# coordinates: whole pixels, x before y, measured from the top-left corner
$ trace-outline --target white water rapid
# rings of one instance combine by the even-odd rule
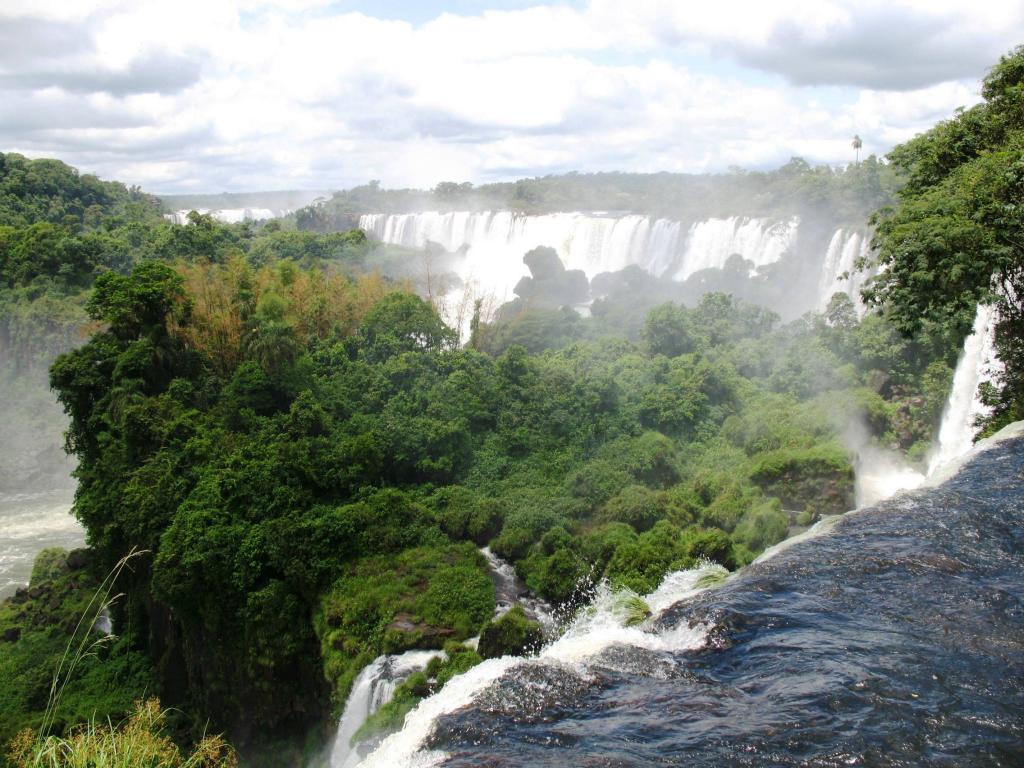
[[[14,593],[17,588],[27,585],[35,559],[41,549],[49,547],[72,549],[83,546],[85,538],[84,531],[78,521],[70,512],[72,492],[68,490],[57,490],[48,492],[16,494],[0,493],[0,599]]]
[[[408,714],[402,730],[386,738],[360,765],[366,768],[391,768],[434,765],[446,758],[443,753],[420,751],[438,717],[468,705],[511,670],[529,665],[555,666],[570,674],[587,677],[591,668],[601,666],[601,654],[615,646],[631,647],[655,651],[682,651],[701,647],[705,641],[706,629],[699,626],[692,629],[685,625],[655,631],[653,620],[627,627],[623,599],[603,583],[599,588],[591,606],[581,611],[564,633],[533,657],[505,657],[487,660],[449,681],[439,693],[424,700]],[[667,574],[660,587],[644,598],[655,617],[667,608],[708,588],[709,583],[719,581],[725,572],[719,565],[704,565],[687,571]]]

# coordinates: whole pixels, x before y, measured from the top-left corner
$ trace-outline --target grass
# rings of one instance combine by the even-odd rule
[[[236,754],[220,736],[204,737],[189,755],[183,755],[175,743],[163,733],[167,715],[156,699],[137,702],[130,716],[119,726],[101,723],[94,719],[75,729],[66,737],[38,735],[29,729],[20,732],[11,744],[8,757],[13,768],[234,768],[237,764]]]

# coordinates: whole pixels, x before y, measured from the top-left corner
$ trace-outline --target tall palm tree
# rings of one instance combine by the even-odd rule
[[[859,151],[862,146],[862,141],[859,136],[860,135],[855,135],[852,142],[852,146],[855,150],[856,154],[856,160],[855,162],[859,164]]]

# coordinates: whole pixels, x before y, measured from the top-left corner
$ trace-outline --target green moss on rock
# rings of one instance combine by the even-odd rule
[[[536,651],[543,641],[543,632],[539,623],[528,618],[521,606],[517,605],[496,620],[488,621],[481,630],[478,646],[478,652],[482,658],[487,659],[509,655],[520,656]]]

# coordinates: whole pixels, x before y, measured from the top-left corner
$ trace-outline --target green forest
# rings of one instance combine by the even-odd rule
[[[997,346],[1006,371],[985,395],[993,408],[984,433],[1024,416],[1024,48],[997,63],[985,80],[982,101],[878,159],[839,172],[795,160],[778,171],[706,177],[612,174],[562,176],[474,188],[440,184],[432,198],[542,212],[566,205],[657,213],[669,208],[703,215],[736,198],[767,212],[792,197],[805,209],[836,205],[850,221],[872,220],[882,275],[865,290],[872,311],[860,319],[850,298],[837,293],[826,311],[784,324],[770,311],[716,290],[690,303],[651,303],[649,285],[624,280],[584,318],[571,309],[520,304],[492,321],[476,316],[471,337],[462,340],[411,283],[382,277],[380,266],[417,255],[372,243],[359,229],[334,230],[360,211],[400,209],[418,197],[369,184],[279,222],[227,225],[193,212],[185,225],[170,224],[154,196],[80,173],[57,161],[0,154],[0,359],[7,398],[57,399],[67,418],[66,448],[77,462],[74,513],[87,530],[86,551],[42,554],[28,589],[0,604],[0,742],[17,741],[7,764],[31,765],[32,738],[63,735],[82,721],[133,716],[189,747],[221,731],[250,765],[296,764],[321,748],[359,670],[381,653],[445,647],[449,659],[403,685],[374,725],[392,727],[415,702],[485,657],[536,646],[539,627],[517,611],[494,623],[495,593],[481,546],[511,562],[526,585],[566,616],[585,605],[601,581],[629,596],[651,593],[666,573],[709,561],[734,571],[795,531],[854,507],[854,456],[845,438],[851,422],[862,425],[873,444],[920,463],[933,442],[960,348],[980,301],[998,306]],[[97,612],[96,590],[108,594],[115,635],[64,663],[70,636],[82,642],[78,617]],[[30,431],[61,417],[22,407],[1,415],[13,429]],[[166,715],[134,705],[154,695],[173,710]],[[231,763],[217,741],[207,765]],[[459,645],[484,631],[478,652]]]

